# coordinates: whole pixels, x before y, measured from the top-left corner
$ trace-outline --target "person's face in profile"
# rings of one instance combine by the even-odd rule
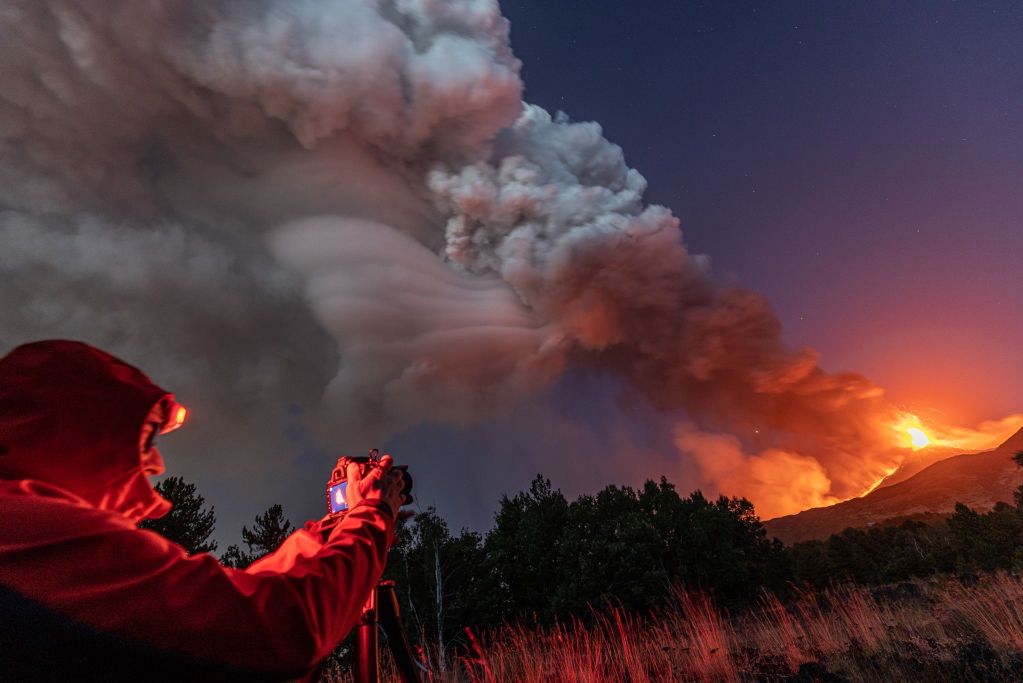
[[[144,424],[140,436],[140,462],[142,470],[147,476],[157,476],[163,473],[165,469],[163,458],[156,446],[156,439],[166,421],[162,405],[158,404],[151,411]]]

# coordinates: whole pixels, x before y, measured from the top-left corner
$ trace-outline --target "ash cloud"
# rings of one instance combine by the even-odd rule
[[[644,180],[594,123],[575,123],[520,101],[523,87],[503,16],[494,0],[350,0],[96,1],[6,1],[0,11],[0,273],[8,284],[0,293],[0,339],[5,347],[40,337],[83,337],[135,362],[213,416],[187,443],[193,472],[213,466],[226,478],[238,462],[264,474],[287,459],[282,433],[296,406],[317,434],[354,443],[379,441],[427,419],[464,424],[499,414],[547,388],[573,363],[615,373],[661,410],[685,412],[692,427],[717,437],[679,436],[680,452],[699,464],[705,483],[773,505],[786,472],[805,468],[785,498],[795,506],[858,494],[895,458],[878,423],[892,416],[879,388],[855,374],[825,374],[811,350],[790,350],[780,341],[778,321],[760,295],[714,284],[707,259],[685,251],[677,219],[664,207],[643,204]]]
[[[707,259],[689,254],[682,243],[677,220],[665,207],[643,205],[644,179],[625,164],[621,149],[605,140],[595,123],[574,123],[528,106],[514,126],[499,135],[491,158],[455,169],[433,169],[429,181],[448,215],[445,256],[458,268],[479,275],[498,273],[528,307],[552,322],[577,357],[624,375],[647,399],[666,411],[682,408],[704,430],[727,432],[734,442],[726,459],[717,439],[687,439],[683,451],[704,464],[705,483],[721,490],[749,492],[751,479],[740,473],[751,469],[780,482],[795,461],[812,463],[819,476],[788,481],[802,491],[786,495],[790,500],[821,501],[858,494],[895,458],[884,424],[895,412],[883,402],[881,389],[858,374],[826,374],[811,349],[791,350],[781,342],[779,322],[762,296],[741,289],[717,287],[710,276]],[[740,444],[784,449],[793,456],[741,456]]]

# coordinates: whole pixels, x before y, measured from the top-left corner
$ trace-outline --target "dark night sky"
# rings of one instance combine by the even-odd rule
[[[825,369],[862,371],[912,411],[965,424],[1002,416],[1023,408],[1023,307],[1021,303],[1023,228],[1023,7],[1009,2],[827,2],[713,3],[507,0],[501,4],[512,25],[512,46],[523,63],[526,99],[579,120],[596,120],[649,182],[648,200],[667,205],[680,217],[689,249],[710,255],[718,277],[766,294],[782,319],[786,341],[818,349]],[[635,408],[629,435],[606,426],[623,406],[604,381],[571,375],[551,393],[511,416],[472,428],[422,427],[389,443],[399,454],[442,453],[421,476],[424,502],[435,502],[454,522],[485,526],[501,491],[514,492],[540,470],[572,494],[616,481],[635,484],[644,476],[666,473],[686,488],[687,466],[660,455],[672,449],[643,408]],[[628,450],[649,453],[638,465],[592,454],[617,449],[625,440]],[[437,499],[441,476],[464,480],[464,495]],[[553,424],[540,436],[517,428],[539,414],[552,415]],[[472,457],[488,463],[464,468]]]

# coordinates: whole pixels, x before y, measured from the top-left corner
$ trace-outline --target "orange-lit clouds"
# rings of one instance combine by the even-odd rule
[[[773,448],[751,455],[744,454],[737,438],[728,435],[703,433],[691,425],[681,425],[676,429],[675,441],[680,453],[696,460],[700,467],[704,485],[716,492],[745,497],[753,502],[760,517],[765,519],[793,513],[809,508],[833,504],[839,500],[829,494],[831,483],[821,464],[812,457]]]
[[[980,451],[994,448],[1018,431],[1023,428],[1023,414],[1013,414],[998,420],[987,420],[972,428],[950,425],[935,424],[929,428],[929,432],[932,436],[932,441],[937,445],[944,445],[968,451]]]
[[[860,458],[850,457],[847,463],[848,473],[858,478],[862,488],[852,495],[834,496],[835,488],[821,459],[812,455],[772,447],[748,454],[735,436],[703,432],[689,422],[676,427],[675,442],[681,456],[691,458],[698,464],[703,484],[709,492],[745,497],[752,501],[763,519],[799,512],[807,508],[833,504],[845,499],[870,493],[895,472],[911,452],[932,447],[942,447],[948,455],[986,450],[997,446],[1023,427],[1023,415],[1017,414],[998,420],[986,421],[972,428],[925,421],[911,413],[902,413],[889,421],[880,421],[874,430],[865,430],[877,436],[873,450],[863,452]]]
[[[947,424],[935,419],[924,420],[915,414],[906,412],[891,427],[896,443],[901,447],[917,450],[934,446],[938,446],[963,452],[987,450],[996,447],[1023,427],[1023,414],[1013,414],[998,420],[985,421],[974,427]]]

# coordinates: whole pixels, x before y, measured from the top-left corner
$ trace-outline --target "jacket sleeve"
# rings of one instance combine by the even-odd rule
[[[317,549],[302,541],[302,550],[288,559],[286,571],[260,570],[250,573],[223,567],[214,557],[204,554],[188,557],[182,549],[153,532],[139,530],[103,512],[80,508],[33,542],[31,536],[0,541],[0,582],[72,618],[100,629],[207,660],[300,676],[328,655],[353,626],[371,589],[381,577],[393,531],[393,519],[382,503],[366,501],[349,512],[326,543]],[[8,510],[10,522],[18,523],[18,510]],[[37,528],[41,521],[24,519]]]
[[[285,573],[291,570],[300,559],[313,557],[323,549],[323,542],[314,530],[309,529],[307,524],[306,528],[298,529],[287,537],[276,550],[260,558],[245,568],[246,573],[252,574],[265,572],[274,573]]]

